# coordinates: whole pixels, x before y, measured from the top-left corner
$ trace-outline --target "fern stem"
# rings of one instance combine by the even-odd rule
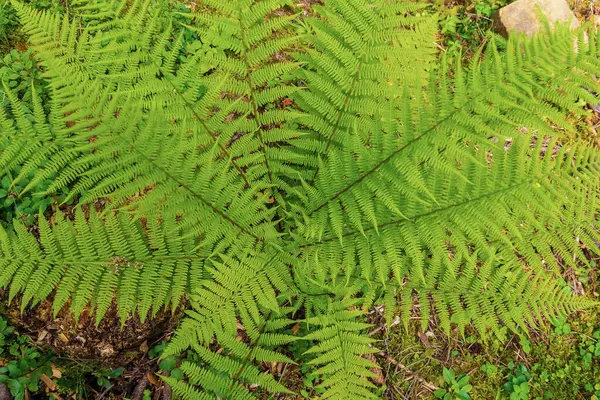
[[[232,380],[229,391],[230,392],[232,391],[244,370],[245,370],[246,366],[250,361],[256,348],[257,348],[259,342],[266,329],[266,327],[273,313],[271,311],[266,317],[263,324],[261,329],[257,337],[254,341],[250,346],[250,351],[249,351],[240,368],[236,373]]]
[[[312,216],[313,214],[329,204],[331,201],[335,200],[352,188],[356,185],[360,183],[390,161],[396,156],[423,138],[430,133],[436,130],[442,124],[451,118],[463,108],[459,108],[450,113],[450,114],[428,129],[422,134],[414,138],[398,149],[393,152],[387,157],[361,176],[346,186],[330,198],[314,209],[309,212],[308,217]],[[472,102],[476,98],[473,98],[465,103],[463,107]]]
[[[506,187],[506,188],[497,190],[475,198],[467,200],[463,202],[432,210],[428,212],[416,215],[412,217],[394,220],[385,223],[378,226],[377,229],[389,226],[401,224],[407,222],[413,223],[422,218],[439,213],[447,211],[454,208],[458,208],[487,198],[511,191],[527,184],[531,184],[534,180],[530,180]],[[335,237],[330,237],[318,242],[315,242],[299,246],[301,248],[306,248],[315,246],[330,242],[339,239],[337,236]],[[362,231],[357,230],[343,234],[342,237],[346,237],[371,231],[376,229],[376,228],[372,226]]]
[[[211,131],[204,121],[196,111],[193,106],[180,92],[178,88],[174,85],[172,81],[168,79],[166,80],[172,87],[174,91],[180,98],[186,106],[192,113],[202,126],[207,133],[212,137],[214,141],[228,158],[230,159],[232,164],[236,169],[240,175],[244,182],[246,187],[251,187],[244,172],[237,164],[234,158],[231,156],[226,147],[223,146],[219,141],[219,136],[215,133]],[[163,71],[161,67],[153,60],[154,64],[162,74],[166,76]]]
[[[222,218],[226,220],[246,234],[252,237],[259,242],[265,241],[249,231],[232,218],[220,210],[207,200],[200,194],[196,192],[186,184],[168,172],[161,166],[156,163],[144,153],[137,148],[134,143],[130,143],[120,135],[116,135],[132,149],[148,162],[158,169],[160,171],[168,178],[186,190],[201,202]]]

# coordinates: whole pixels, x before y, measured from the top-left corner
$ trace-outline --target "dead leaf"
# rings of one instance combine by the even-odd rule
[[[377,376],[370,379],[376,384],[381,386],[385,384],[385,378],[381,370],[381,368],[377,367],[372,367],[368,369]],[[370,361],[378,366],[379,366],[377,360],[373,354],[367,354],[363,356]]]
[[[62,371],[59,369],[53,364],[51,364],[52,376],[53,377],[59,379],[62,377]]]
[[[294,334],[292,335],[296,335],[300,329],[300,324],[296,323],[298,324],[296,324],[291,327],[291,332]]]
[[[44,374],[43,373],[40,377],[40,378],[44,383],[49,390],[51,391],[55,391],[58,389],[58,385],[46,375]]]
[[[48,331],[44,330],[42,330],[38,335],[37,341],[40,342],[48,335]]]
[[[159,386],[160,384],[160,382],[155,375],[156,374],[150,373],[148,373],[147,376],[147,378],[150,384],[154,386]]]
[[[144,341],[140,346],[140,350],[143,354],[144,353],[148,352],[149,348],[147,341]]]
[[[109,344],[106,344],[105,346],[100,349],[100,353],[101,357],[108,357],[112,356],[115,352],[113,347]]]
[[[417,334],[419,338],[425,346],[427,348],[431,348],[433,347],[430,343],[426,335],[420,330],[418,330]]]

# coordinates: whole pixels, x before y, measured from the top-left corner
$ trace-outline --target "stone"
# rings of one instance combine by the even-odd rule
[[[565,23],[570,22],[571,28],[575,28],[580,25],[578,20],[571,10],[567,0],[519,0],[498,10],[493,17],[493,29],[497,32],[505,36],[510,32],[518,32],[523,33],[529,36],[537,32],[544,26],[540,19],[536,5],[540,7],[542,13],[547,19],[551,26],[555,23]]]

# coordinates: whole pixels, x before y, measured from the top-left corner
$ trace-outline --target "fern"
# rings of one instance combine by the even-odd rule
[[[302,339],[317,342],[317,344],[310,348],[305,354],[310,355],[317,355],[308,364],[321,366],[314,373],[326,377],[319,386],[325,389],[322,397],[335,399],[350,398],[378,398],[370,391],[377,387],[367,379],[378,376],[370,370],[379,368],[376,364],[362,356],[377,353],[377,349],[370,345],[375,341],[364,334],[370,325],[356,320],[364,313],[360,310],[350,310],[356,305],[356,300],[345,300],[331,304],[323,315],[307,319],[306,323],[311,324],[315,330]]]
[[[294,362],[290,358],[272,349],[296,341],[297,337],[282,331],[295,321],[287,317],[290,308],[281,302],[277,293],[289,293],[289,276],[286,265],[274,258],[264,259],[253,257],[243,261],[228,258],[215,264],[210,270],[208,279],[200,281],[192,298],[194,306],[178,332],[165,351],[163,357],[189,349],[201,359],[197,363],[185,362],[182,368],[190,384],[171,379],[167,381],[182,398],[202,398],[202,393],[189,384],[201,387],[204,392],[227,398],[254,398],[243,384],[255,384],[270,392],[289,392],[286,388],[274,380],[272,376],[262,374],[255,363],[266,362]],[[220,350],[216,353],[212,350],[217,344]],[[238,341],[240,335],[244,335],[246,340]]]
[[[95,308],[98,323],[116,296],[119,314],[125,320],[126,316],[137,310],[143,320],[151,309],[153,315],[165,305],[170,304],[176,309],[191,283],[203,277],[205,256],[195,250],[197,243],[192,237],[181,241],[176,234],[182,230],[176,220],[148,221],[146,230],[139,224],[132,224],[126,214],[108,215],[102,220],[93,210],[88,221],[80,208],[73,223],[58,214],[52,228],[43,217],[39,218],[39,241],[18,222],[14,223],[14,232],[2,230],[2,285],[10,284],[9,301],[18,293],[22,293],[21,307],[38,303],[54,291],[54,314],[58,313],[66,303],[78,316],[89,303]]]
[[[443,63],[433,68],[435,17],[416,16],[423,5],[404,1],[326,0],[308,18],[298,15],[292,3],[282,0],[199,1],[194,13],[175,14],[151,1],[99,3],[83,0],[72,3],[75,16],[62,18],[13,2],[45,71],[51,95],[48,116],[34,90],[31,111],[5,86],[10,110],[0,110],[0,126],[11,145],[0,154],[0,168],[7,170],[22,164],[24,173],[39,171],[25,193],[39,181],[52,180],[49,192],[65,188],[80,202],[73,222],[57,214],[39,216],[39,239],[17,222],[1,233],[0,283],[25,308],[52,296],[55,313],[67,305],[78,316],[87,305],[95,309],[98,322],[114,299],[122,319],[136,311],[143,319],[189,299],[191,306],[164,355],[193,354],[181,367],[185,380],[165,378],[181,398],[252,398],[255,386],[282,394],[288,390],[263,371],[263,362],[295,362],[284,346],[297,341],[308,342],[307,363],[320,378],[324,398],[374,398],[374,363],[368,359],[378,345],[369,338],[365,313],[375,304],[385,304],[388,319],[398,310],[405,327],[416,315],[425,331],[434,315],[447,335],[474,325],[483,338],[506,327],[519,332],[544,323],[547,318],[592,306],[593,301],[565,293],[557,283],[563,268],[587,262],[582,248],[597,250],[598,174],[599,151],[589,146],[576,121],[585,114],[581,102],[596,102],[599,36],[595,33],[560,28],[531,39],[514,36],[500,46],[493,37],[467,67]],[[190,52],[184,39],[188,33],[198,36],[201,45]],[[294,334],[290,326],[305,326],[307,335]],[[107,204],[101,213],[92,210],[100,198]]]

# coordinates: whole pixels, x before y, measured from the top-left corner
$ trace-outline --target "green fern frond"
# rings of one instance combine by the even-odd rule
[[[325,389],[321,398],[326,399],[361,399],[379,398],[370,391],[377,387],[368,379],[378,377],[372,370],[379,368],[375,363],[363,356],[376,353],[380,351],[371,345],[376,341],[363,334],[371,325],[359,321],[364,312],[359,309],[348,309],[355,306],[356,301],[351,299],[345,299],[339,302],[330,303],[328,309],[323,315],[306,319],[306,323],[311,327],[311,332],[302,339],[316,343],[304,354],[315,357],[309,361],[309,365],[318,366],[313,373],[323,377],[322,382],[316,387]]]
[[[42,215],[38,221],[40,242],[17,220],[13,224],[14,232],[0,228],[2,255],[0,284],[5,288],[10,286],[9,300],[22,293],[21,309],[38,303],[53,295],[53,310],[56,315],[68,302],[71,311],[77,316],[89,305],[95,310],[98,323],[114,300],[123,323],[127,316],[137,311],[143,321],[150,311],[152,316],[169,305],[175,310],[189,290],[191,283],[201,279],[205,273],[204,259],[206,255],[196,249],[198,242],[192,238],[182,239],[176,238],[182,227],[173,219],[163,218],[160,222],[153,220],[147,221],[147,229],[143,229],[141,224],[133,224],[126,214],[108,214],[103,221],[91,208],[89,221],[79,208],[74,223],[58,214],[52,227]]]
[[[198,356],[199,362],[184,362],[181,367],[187,378],[188,383],[165,378],[176,393],[184,398],[199,398],[207,393],[226,398],[254,398],[245,385],[256,385],[270,392],[289,392],[270,375],[262,374],[256,363],[269,362],[294,363],[290,358],[272,349],[296,341],[298,337],[284,333],[284,329],[295,322],[288,317],[288,307],[282,305],[278,293],[289,292],[290,279],[285,265],[274,256],[269,259],[251,257],[243,261],[227,258],[220,262],[214,262],[208,270],[209,277],[199,282],[194,294],[191,298],[193,307],[164,352],[163,357],[187,350]],[[238,341],[239,336],[247,337],[245,341]],[[215,343],[219,349],[215,353]],[[200,392],[193,387],[201,387]]]
[[[0,284],[27,307],[53,295],[55,313],[68,304],[77,315],[90,304],[99,320],[115,298],[122,318],[137,311],[143,318],[190,298],[190,309],[163,356],[186,352],[196,355],[180,365],[186,379],[165,378],[180,398],[253,398],[252,385],[277,394],[287,390],[263,371],[262,362],[294,362],[283,347],[301,339],[311,346],[305,355],[327,398],[374,398],[375,343],[369,338],[363,313],[383,302],[388,319],[398,310],[405,327],[417,314],[425,331],[433,317],[447,334],[474,326],[483,337],[506,328],[522,332],[555,316],[593,305],[587,298],[572,295],[557,283],[564,268],[582,268],[589,252],[598,253],[599,150],[588,145],[579,122],[586,112],[583,105],[597,103],[599,34],[560,28],[534,38],[512,37],[501,48],[492,36],[468,67],[443,63],[433,69],[435,16],[417,16],[423,5],[406,1],[324,0],[305,19],[290,2],[281,0],[198,1],[195,13],[172,13],[165,4],[144,0],[103,3],[79,0],[72,4],[74,17],[60,18],[13,1],[43,68],[52,100],[44,107],[34,91],[31,111],[6,87],[8,108],[0,111],[0,129],[9,146],[0,152],[0,170],[22,167],[21,174],[37,173],[24,192],[50,179],[49,192],[69,189],[69,199],[78,199],[74,222],[50,213],[39,218],[39,239],[18,222],[0,231]],[[82,211],[102,198],[105,208],[101,215]],[[304,337],[292,332],[297,323],[309,331]]]
[[[368,141],[371,122],[379,112],[381,100],[396,97],[405,85],[408,75],[413,79],[415,71],[407,68],[407,59],[420,74],[427,68],[428,62],[432,61],[433,45],[417,46],[410,31],[421,25],[428,26],[432,35],[435,18],[408,18],[407,12],[416,10],[421,5],[413,3],[378,1],[370,3],[363,0],[341,1],[330,0],[325,6],[314,6],[317,14],[310,22],[309,47],[295,57],[306,65],[302,72],[302,80],[308,89],[297,93],[295,100],[308,114],[299,121],[316,132],[325,144],[324,149],[318,149],[321,158],[327,157],[330,150],[343,144],[348,131],[355,131],[364,141]],[[426,30],[414,36],[426,41],[427,34]],[[314,181],[318,173],[318,167],[310,181]]]

